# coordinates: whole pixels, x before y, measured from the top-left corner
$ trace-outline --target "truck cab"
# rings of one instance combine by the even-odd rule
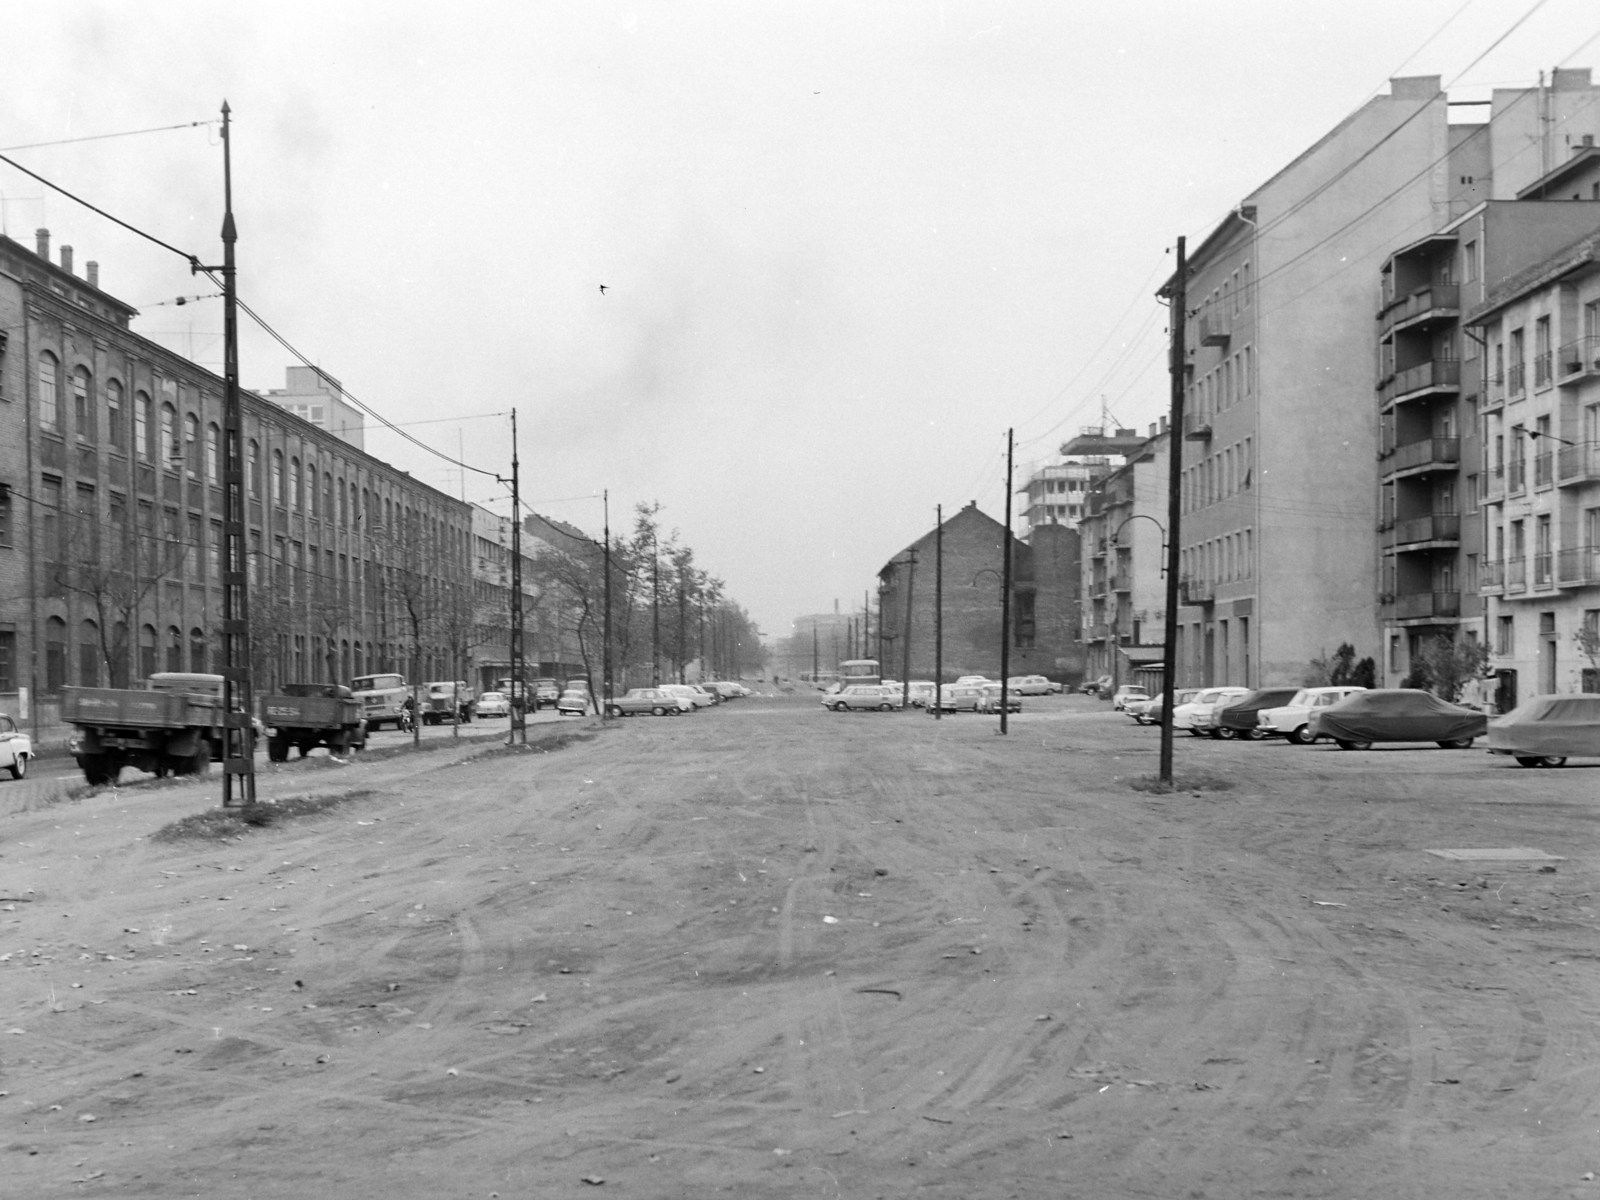
[[[421,717],[425,724],[450,724],[454,719],[464,724],[471,722],[477,693],[464,680],[427,682],[423,685],[424,693],[421,703]]]
[[[396,673],[380,673],[355,677],[351,684],[351,691],[362,706],[362,714],[369,730],[375,730],[387,724],[399,730],[411,724],[407,703],[409,693],[404,676]]]

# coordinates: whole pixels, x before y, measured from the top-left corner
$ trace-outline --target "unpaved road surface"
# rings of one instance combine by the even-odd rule
[[[0,852],[0,1195],[24,1197],[941,1197],[1600,1197],[1600,973],[1596,823],[1600,768],[1529,772],[1479,752],[1408,749],[1367,753],[1181,739],[1179,765],[1226,775],[1232,789],[1150,796],[1126,781],[1154,770],[1156,735],[1079,698],[1032,701],[1002,740],[991,719],[823,713],[812,698],[756,698],[681,719],[629,719],[554,754],[485,755],[471,746],[349,766],[294,764],[262,776],[262,796],[356,789],[370,794],[322,815],[216,842],[151,841],[173,819],[215,803],[216,783],[122,790],[2,818]],[[1521,848],[1559,857],[1452,862],[1426,850]]]

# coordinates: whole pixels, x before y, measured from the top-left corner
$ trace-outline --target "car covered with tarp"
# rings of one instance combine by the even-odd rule
[[[1600,693],[1573,694],[1550,694],[1534,697],[1509,713],[1490,722],[1488,728],[1488,746],[1490,753],[1514,756],[1523,767],[1561,767],[1569,756],[1600,757]]]
[[[1443,700],[1429,692],[1417,689],[1370,689],[1354,693],[1330,707],[1314,711],[1308,724],[1311,738],[1329,738],[1343,750],[1363,750],[1378,742],[1434,742],[1447,749],[1464,749],[1470,747],[1474,739],[1487,733],[1487,716],[1482,712]]]
[[[1260,713],[1265,710],[1287,705],[1301,689],[1291,687],[1257,689],[1237,700],[1219,705],[1214,712],[1210,730],[1212,737],[1220,739],[1239,738],[1255,741],[1265,736],[1260,726]]]

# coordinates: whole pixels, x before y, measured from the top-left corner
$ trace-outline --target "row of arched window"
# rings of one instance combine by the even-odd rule
[[[69,683],[92,688],[108,682],[112,686],[125,686],[128,681],[128,653],[115,650],[127,646],[127,628],[119,622],[111,640],[112,653],[102,643],[100,627],[92,618],[80,621],[76,647],[69,644],[67,621],[53,615],[45,621],[45,689],[53,694]],[[139,679],[160,670],[202,672],[208,671],[208,642],[203,629],[191,628],[186,639],[178,626],[168,626],[158,648],[158,630],[152,624],[141,626],[136,668]]]

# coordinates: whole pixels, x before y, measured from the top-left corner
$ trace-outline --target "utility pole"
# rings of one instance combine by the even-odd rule
[[[813,683],[817,683],[820,670],[819,663],[819,655],[818,632],[815,623],[813,623],[812,635],[813,647],[813,662],[812,679]]]
[[[652,686],[659,687],[661,682],[660,673],[660,625],[659,586],[659,555],[655,531],[652,530]]]
[[[1175,688],[1181,530],[1181,505],[1186,317],[1186,239],[1181,235],[1177,240],[1177,267],[1169,299],[1171,333],[1170,378],[1171,393],[1169,423],[1169,489],[1166,597],[1165,603],[1161,729],[1158,774],[1159,781],[1170,786],[1173,778],[1173,705]]]
[[[935,719],[943,719],[940,702],[943,684],[942,677],[942,505],[936,505],[936,562],[935,585],[934,626],[935,650],[935,693],[933,705]]]
[[[686,656],[685,652],[686,640],[686,599],[684,575],[684,565],[681,561],[675,564],[675,573],[677,577],[678,593],[678,615],[677,644],[675,652],[677,683],[681,685],[686,682],[685,674]]]
[[[607,488],[603,493],[603,536],[604,540],[603,555],[604,580],[603,585],[603,641],[602,720],[610,719],[613,695],[612,672],[612,636],[611,625],[612,607],[611,584],[611,551],[609,531],[609,494]]]
[[[1002,639],[1000,663],[1001,682],[1000,705],[1000,733],[1008,734],[1008,686],[1011,627],[1011,603],[1013,560],[1011,527],[1013,471],[1014,430],[1008,428],[1002,598]]]
[[[916,553],[911,549],[908,553],[908,569],[906,607],[906,621],[903,633],[904,644],[902,650],[902,709],[909,706],[909,697],[911,638],[913,607],[912,601],[914,584],[914,571],[916,563]]]
[[[222,106],[225,208],[222,226],[225,362],[223,567],[223,807],[255,803],[253,701],[250,671],[250,626],[243,487],[242,418],[239,391],[236,274],[236,228],[231,199],[231,109],[225,100]],[[191,259],[191,273],[216,270]]]
[[[871,657],[871,623],[870,592],[864,590],[863,597],[863,621],[861,643],[862,658]]]
[[[521,741],[526,745],[526,705],[529,699],[524,672],[522,566],[520,550],[521,515],[520,508],[520,473],[515,406],[511,411],[512,457],[512,567],[510,648],[513,700],[508,745]],[[520,693],[523,704],[518,705],[515,700]]]

